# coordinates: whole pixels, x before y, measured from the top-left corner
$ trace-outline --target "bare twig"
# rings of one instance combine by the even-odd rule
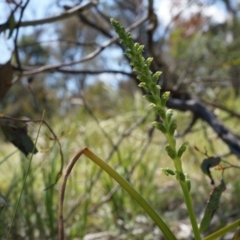
[[[87,46],[85,47],[99,46],[99,44],[93,41],[92,42],[90,41],[87,42],[75,41],[67,39],[57,38],[58,39],[45,40],[39,41],[28,43],[24,43],[20,45],[18,45],[19,48],[23,48],[25,47],[38,45],[42,44],[57,43],[55,42],[65,43],[78,46]]]
[[[114,74],[121,74],[126,75],[131,77],[135,77],[136,76],[133,72],[129,72],[118,70],[77,70],[71,69],[73,70],[69,69],[58,69],[57,72],[65,73],[70,74],[85,74],[96,75],[105,73]]]
[[[84,152],[85,149],[83,149],[76,153],[72,160],[69,163],[63,176],[63,181],[60,189],[59,200],[58,220],[58,240],[64,240],[64,229],[63,212],[63,205],[65,193],[66,185],[68,178],[72,170],[72,169],[79,158]]]
[[[19,27],[37,26],[38,25],[47,24],[51,23],[68,18],[77,14],[81,11],[87,10],[88,9],[93,6],[97,4],[97,2],[96,0],[92,0],[88,2],[86,2],[84,3],[68,10],[64,12],[63,13],[53,17],[50,17],[38,20],[30,21],[19,22]],[[3,31],[9,28],[9,26],[8,25],[2,26],[0,25],[1,30]]]
[[[104,42],[101,47],[96,48],[93,52],[78,60],[64,63],[49,65],[40,67],[27,71],[23,72],[23,75],[31,75],[47,71],[51,71],[56,70],[60,68],[70,66],[76,64],[77,64],[88,61],[94,58],[95,57],[107,47],[114,43],[118,38],[118,36],[117,35],[112,38]],[[138,20],[129,27],[128,26],[127,31],[130,31],[134,29],[140,25],[148,19],[148,17],[146,16]]]
[[[57,72],[65,74],[71,74],[75,75],[84,74],[95,75],[107,73],[112,74],[122,74],[130,77],[134,77],[136,76],[135,73],[131,72],[128,72],[120,70],[109,70],[105,69],[101,70],[80,70],[65,68],[59,68],[54,71]],[[13,66],[13,69],[18,71],[21,70],[28,71],[29,69],[30,68],[23,67],[20,69],[16,66]],[[46,70],[45,72],[52,72],[51,68],[50,70]],[[41,73],[40,71],[39,73]]]
[[[81,14],[78,15],[80,16],[78,16],[81,21],[87,25],[95,29],[96,30],[109,38],[110,38],[114,37],[108,32],[110,31],[105,30],[103,27],[98,25],[92,21],[91,21]]]
[[[230,115],[230,116],[235,117],[239,119],[240,119],[240,114],[234,111],[223,105],[222,104],[211,101],[212,102],[202,99],[201,97],[201,101],[207,105],[215,107],[220,109],[224,111]]]
[[[21,7],[21,10],[19,20],[15,27],[16,29],[16,34],[14,39],[15,53],[16,60],[19,68],[21,69],[21,63],[19,58],[18,47],[17,41],[18,39],[19,28],[23,15],[24,12],[30,0],[27,0],[25,4],[23,4],[25,5]]]
[[[196,99],[183,100],[179,99],[170,99],[167,103],[167,107],[174,109],[177,109],[181,111],[190,111],[194,114],[200,119],[208,123],[211,127],[222,140],[229,148],[231,153],[236,155],[239,159],[240,157],[240,137],[232,133],[229,129],[225,127],[213,113],[213,112],[206,108],[201,102]]]

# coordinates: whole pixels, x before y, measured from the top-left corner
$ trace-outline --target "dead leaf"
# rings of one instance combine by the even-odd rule
[[[27,130],[27,125],[25,124],[22,125],[24,126],[18,126],[13,122],[15,121],[8,121],[5,119],[1,119],[0,117],[0,127],[7,140],[14,144],[17,148],[27,156],[30,153],[36,154],[38,151],[32,140],[28,135]]]
[[[221,162],[221,158],[219,157],[209,157],[205,159],[204,159],[201,165],[201,168],[204,174],[208,175],[211,180],[211,184],[213,185],[214,183],[214,179],[212,177],[210,170],[210,168],[215,167]]]

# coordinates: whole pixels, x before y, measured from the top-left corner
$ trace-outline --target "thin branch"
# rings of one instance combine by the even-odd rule
[[[79,158],[84,152],[85,149],[83,149],[78,152],[77,153],[69,163],[67,167],[63,177],[63,181],[60,189],[59,200],[58,220],[58,240],[64,240],[64,229],[63,212],[63,205],[65,193],[66,186],[67,180],[72,170],[72,169]]]
[[[128,72],[120,70],[100,70],[79,70],[68,68],[59,68],[54,71],[57,72],[65,74],[71,74],[75,75],[86,74],[92,75],[105,74],[120,74],[125,75],[131,77],[136,77],[136,74],[133,72]],[[20,70],[20,68],[16,66],[12,66],[13,69],[17,71],[22,71],[22,70],[26,71],[30,71],[29,68],[30,67],[22,67]],[[50,71],[49,72],[52,72],[52,70],[48,70]],[[47,72],[48,72],[48,71],[44,71]],[[40,71],[39,74],[41,73]]]
[[[109,24],[110,27],[111,25],[109,21],[109,19],[112,17],[110,15],[106,16],[104,13],[99,10],[98,6],[97,4],[94,8],[98,14],[102,17],[102,20],[103,18],[105,22]]]
[[[95,42],[89,42],[91,41],[86,42],[74,41],[66,39],[58,38],[60,39],[54,39],[50,40],[40,41],[18,45],[19,48],[23,48],[25,47],[38,45],[42,44],[57,43],[65,43],[70,45],[81,46],[90,47],[94,46],[98,47],[100,45]]]
[[[108,73],[109,74],[121,74],[126,75],[130,77],[134,77],[136,76],[135,74],[131,72],[127,72],[119,70],[94,70],[96,71],[92,70],[82,70],[66,69],[57,69],[56,71],[61,73],[72,74],[86,74],[95,75]]]
[[[50,17],[38,20],[30,21],[19,22],[19,27],[37,26],[38,25],[47,24],[59,21],[68,18],[77,14],[81,11],[87,10],[88,9],[93,6],[97,4],[97,1],[95,0],[91,0],[91,1],[83,3],[83,4],[77,6],[66,11],[61,14],[57,15],[53,17]],[[9,29],[9,27],[8,25],[2,26],[4,25],[0,25],[1,30],[3,31],[7,29]]]
[[[109,32],[109,31],[106,30],[102,27],[96,24],[95,22],[91,21],[84,16],[80,14],[78,15],[80,16],[78,16],[80,20],[81,21],[87,25],[93,28],[109,38],[112,38],[112,36]]]
[[[98,55],[100,53],[107,47],[114,43],[114,42],[118,40],[118,36],[116,34],[114,37],[104,42],[101,47],[96,48],[93,52],[78,60],[69,62],[44,66],[40,67],[27,71],[23,72],[23,76],[30,75],[48,71],[53,71],[63,67],[71,66],[72,65],[77,64],[88,61],[92,59]],[[146,16],[138,20],[125,30],[129,31],[128,32],[134,29],[140,25],[148,19],[148,17]]]
[[[16,60],[19,68],[21,69],[21,63],[19,57],[18,48],[17,39],[18,41],[19,28],[23,15],[24,12],[30,0],[27,0],[23,7],[21,7],[21,10],[19,20],[15,27],[16,29],[16,34],[14,39],[15,53]]]
[[[10,15],[5,23],[1,24],[0,25],[0,33],[7,29],[11,29],[10,28],[12,29],[12,25],[11,28],[9,22],[10,20],[14,15],[17,10],[20,6],[19,4],[17,5],[16,3],[14,10],[12,10]]]
[[[222,104],[208,101],[201,98],[201,101],[206,104],[210,106],[212,106],[220,109],[228,113],[230,116],[235,117],[239,119],[240,119],[240,114],[234,111],[223,105]]]
[[[229,129],[224,126],[214,114],[214,113],[205,107],[199,100],[195,99],[186,100],[176,99],[170,99],[167,103],[167,107],[174,109],[177,109],[181,111],[191,111],[196,116],[209,124],[214,131],[215,131],[218,136],[229,148],[231,153],[236,155],[239,159],[240,157],[240,139],[237,135],[232,133]]]
[[[54,71],[57,72],[65,74],[71,74],[75,75],[86,74],[92,75],[105,74],[120,74],[125,75],[131,77],[136,77],[136,74],[133,72],[128,72],[120,70],[80,70],[63,68],[59,68]],[[29,67],[22,67],[20,70],[20,68],[16,66],[12,66],[13,69],[17,71],[23,71],[21,70],[28,71],[29,71]],[[52,72],[52,70],[48,70],[50,71],[49,72]],[[48,72],[48,71],[44,71],[47,72]],[[40,71],[39,73],[41,73]]]

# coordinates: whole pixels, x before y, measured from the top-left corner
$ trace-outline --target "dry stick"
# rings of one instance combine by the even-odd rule
[[[126,75],[130,77],[136,77],[136,75],[132,72],[128,72],[120,70],[106,70],[108,69],[104,70],[82,70],[70,69],[60,68],[62,69],[58,69],[55,71],[62,73],[78,75],[80,74],[84,74],[97,75],[106,73],[113,74],[121,74]]]
[[[117,35],[112,38],[104,42],[101,46],[97,48],[92,52],[84,57],[78,60],[64,63],[49,65],[36,68],[35,69],[24,72],[23,75],[28,75],[37,74],[46,71],[52,71],[62,67],[70,66],[76,64],[88,61],[94,58],[95,57],[107,47],[114,43],[117,39],[118,41],[118,37]],[[129,27],[125,30],[128,31],[130,31],[134,29],[140,25],[148,19],[147,15],[134,23]]]
[[[208,109],[197,99],[192,99],[186,100],[170,98],[166,104],[168,108],[175,109],[182,111],[190,111],[194,114],[196,114],[199,118],[200,119],[208,123],[222,141],[228,146],[231,153],[236,155],[239,159],[240,157],[240,138],[235,134],[234,134],[226,127],[223,124],[216,116],[213,112]]]
[[[66,11],[61,14],[57,15],[53,17],[50,17],[38,20],[28,21],[21,22],[19,23],[19,27],[24,27],[41,25],[46,24],[52,23],[58,21],[63,20],[67,18],[71,17],[77,14],[81,11],[87,10],[88,9],[93,6],[97,4],[97,1],[91,0],[93,1],[86,2],[80,5],[77,5],[77,6]],[[9,28],[8,26],[4,26],[2,31],[3,31]]]
[[[89,47],[96,46],[100,46],[99,44],[93,41],[84,42],[71,40],[60,38],[55,38],[57,39],[44,40],[38,41],[27,43],[19,44],[18,47],[21,48],[32,46],[37,46],[42,44],[51,43],[60,43],[58,42],[66,43],[70,45],[81,46]]]
[[[28,88],[32,97],[33,101],[33,105],[36,111],[39,112],[40,111],[39,108],[38,103],[33,90],[31,87],[31,83],[28,83]]]
[[[60,190],[59,199],[59,203],[58,220],[58,240],[64,240],[64,230],[63,213],[63,205],[65,193],[66,186],[67,180],[72,170],[72,169],[79,158],[84,152],[86,148],[82,150],[81,150],[78,152],[77,153],[69,163],[63,176],[63,181]]]
[[[54,70],[54,71],[65,74],[71,74],[75,75],[84,74],[97,75],[106,73],[109,74],[120,74],[125,75],[131,77],[136,77],[136,74],[132,72],[128,72],[120,70],[109,69],[99,70],[79,70],[67,68],[58,68]],[[13,69],[19,71],[27,71],[31,68],[25,67],[20,68],[15,65],[12,65]],[[50,73],[53,70],[49,70]],[[29,75],[27,74],[23,73],[26,75]]]
[[[21,69],[21,63],[19,58],[18,47],[17,43],[19,31],[19,26],[23,16],[23,14],[30,0],[27,0],[23,7],[20,8],[22,8],[20,14],[19,20],[15,27],[16,29],[16,34],[14,40],[14,41],[15,51],[14,49],[17,64],[20,69]]]
[[[216,152],[212,139],[211,140],[207,131],[208,130],[206,126],[203,126],[206,124],[202,122],[201,126],[202,124],[202,130],[204,137],[208,143],[213,154],[214,153]]]
[[[232,110],[220,103],[216,103],[215,101],[209,101],[202,98],[200,98],[201,101],[206,104],[220,109],[226,112],[233,117],[235,117],[239,119],[240,119],[240,114]]]

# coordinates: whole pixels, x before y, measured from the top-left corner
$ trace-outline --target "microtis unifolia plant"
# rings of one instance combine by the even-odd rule
[[[150,105],[155,112],[160,116],[162,122],[153,122],[154,126],[163,133],[166,137],[168,145],[165,148],[169,156],[173,161],[175,172],[169,168],[165,169],[166,174],[170,174],[175,175],[182,189],[189,216],[192,226],[195,238],[196,239],[201,239],[194,211],[190,194],[190,181],[188,175],[183,172],[182,166],[182,162],[181,158],[187,146],[187,143],[183,143],[179,148],[176,145],[176,141],[174,135],[175,131],[177,127],[177,123],[176,118],[173,117],[173,111],[166,108],[166,103],[168,99],[170,94],[169,92],[161,93],[161,87],[157,83],[161,74],[161,72],[152,73],[149,68],[151,63],[153,59],[149,58],[145,60],[142,54],[144,47],[138,43],[134,43],[132,39],[131,34],[126,32],[124,28],[118,22],[111,18],[111,22],[115,30],[118,34],[122,44],[128,49],[124,53],[130,58],[133,69],[137,74],[137,78],[138,78],[140,82],[139,87],[144,88],[150,93],[144,96],[150,103]]]
[[[191,186],[189,176],[183,171],[182,164],[182,156],[187,147],[187,142],[178,147],[174,135],[177,126],[177,122],[173,115],[173,111],[166,108],[166,103],[168,100],[170,93],[168,92],[162,93],[160,87],[157,83],[161,73],[157,72],[153,75],[149,68],[152,60],[150,57],[146,61],[142,56],[144,46],[134,43],[130,34],[131,33],[126,33],[125,29],[115,20],[111,19],[112,24],[118,34],[122,44],[126,47],[126,55],[130,58],[133,69],[137,74],[137,77],[140,81],[139,86],[145,88],[148,93],[144,96],[150,103],[150,105],[155,112],[159,115],[161,120],[152,124],[165,135],[168,143],[165,149],[172,161],[175,169],[166,168],[162,169],[165,174],[175,176],[181,187],[184,198],[191,223],[195,240],[200,240],[201,238],[200,232],[203,232],[208,226],[212,217],[213,209],[215,210],[218,204],[221,193],[225,187],[224,183],[214,190],[209,201],[210,203],[206,209],[205,213],[208,213],[204,217],[199,229],[193,207],[190,191]],[[176,240],[176,237],[160,216],[138,192],[134,188],[130,183],[119,174],[109,165],[87,148],[78,151],[69,162],[63,174],[63,180],[60,188],[58,216],[58,240],[64,240],[64,214],[63,209],[66,186],[68,178],[70,175],[73,168],[82,155],[84,155],[96,164],[120,185],[144,210],[159,228],[167,240]],[[240,225],[240,220],[238,220],[204,238],[204,240],[214,240],[228,232],[236,228]]]
[[[151,107],[160,118],[160,122],[153,122],[154,126],[164,134],[167,140],[167,145],[165,149],[168,155],[172,160],[175,169],[166,168],[162,169],[167,175],[175,175],[181,187],[187,209],[191,223],[194,236],[196,240],[201,239],[200,233],[207,228],[210,223],[213,214],[207,214],[211,212],[211,208],[217,207],[221,194],[225,188],[224,182],[219,186],[213,190],[210,199],[210,205],[209,203],[206,209],[205,214],[199,228],[197,222],[193,207],[190,191],[191,185],[189,177],[183,170],[182,165],[182,156],[187,147],[187,143],[185,142],[178,147],[174,135],[177,126],[177,122],[173,115],[173,110],[166,108],[166,104],[171,93],[167,92],[162,93],[161,88],[158,84],[159,77],[161,72],[152,73],[149,68],[153,58],[144,59],[142,55],[144,48],[144,46],[138,43],[134,43],[130,33],[126,32],[124,27],[121,26],[118,21],[111,19],[111,22],[120,39],[121,43],[125,46],[126,50],[125,53],[131,61],[131,65],[136,73],[140,82],[139,86],[145,89],[147,93],[144,97],[149,101]],[[240,225],[240,219],[234,222],[210,235],[204,238],[204,240],[216,239]]]

